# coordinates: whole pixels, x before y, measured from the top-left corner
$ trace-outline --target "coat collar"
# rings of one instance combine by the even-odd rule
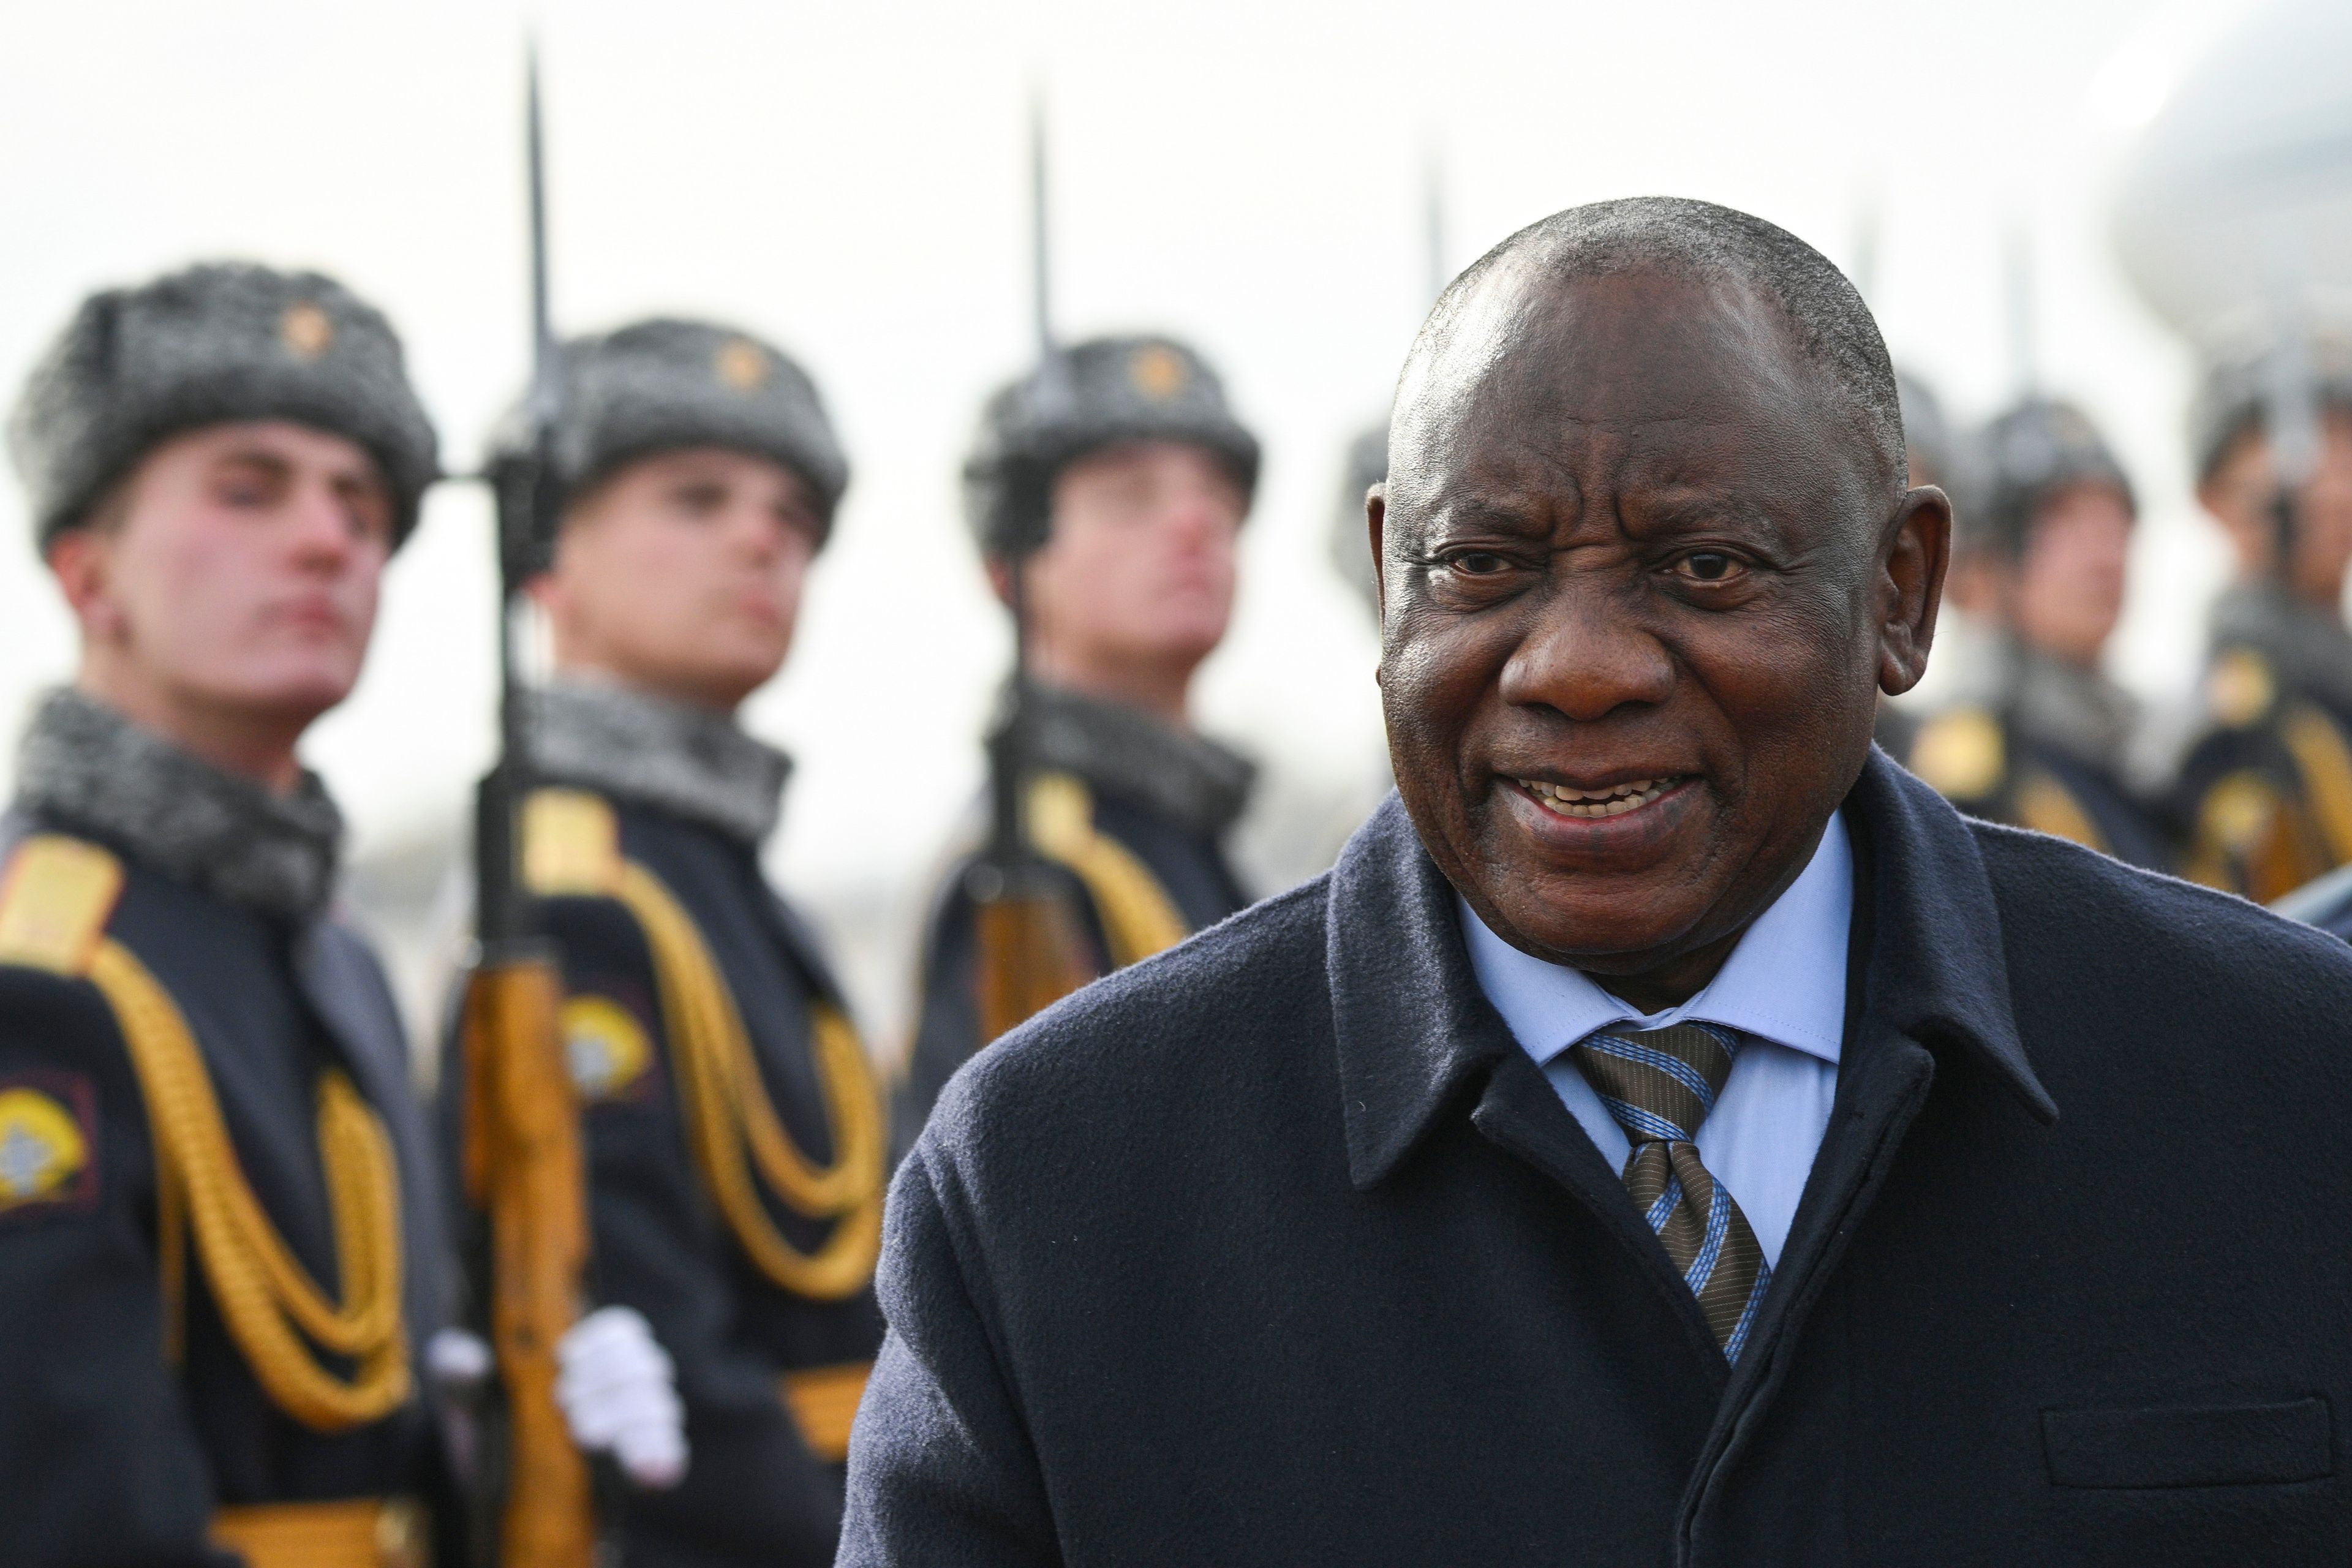
[[[257,782],[226,772],[78,689],[54,689],[38,705],[22,740],[16,784],[18,804],[27,811],[97,839],[163,877],[237,905],[298,923],[316,917],[327,907],[333,890],[342,833],[341,816],[318,777],[305,770],[292,793],[276,794]]]
[[[781,795],[793,768],[788,755],[746,733],[731,717],[612,683],[573,676],[551,681],[532,697],[530,743],[532,766],[546,783],[588,789],[706,826],[754,851],[773,831],[781,813]]]
[[[1454,910],[1454,891],[1426,854],[1399,798],[1393,793],[1347,847],[1328,883],[1327,954],[1351,1178],[1360,1190],[1378,1184],[1404,1159],[1446,1105],[1482,1081],[1514,1047],[1507,1029],[1477,985]],[[1873,947],[1864,966],[1863,1014],[1873,1024],[1936,1049],[1972,1053],[2037,1120],[2053,1121],[2058,1110],[2032,1071],[2014,1024],[1997,904],[1973,831],[1944,800],[1874,749],[1844,804],[1850,825],[1866,844]]]

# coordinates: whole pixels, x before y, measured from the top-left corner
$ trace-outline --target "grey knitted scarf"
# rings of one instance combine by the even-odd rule
[[[1217,742],[1165,723],[1140,710],[1053,688],[1034,689],[1033,742],[1037,764],[1075,773],[1095,788],[1159,811],[1195,835],[1214,838],[1229,828],[1244,808],[1257,771],[1252,762]]]
[[[793,766],[788,755],[748,735],[728,716],[607,683],[565,677],[551,683],[534,696],[531,726],[532,763],[539,776],[548,783],[572,785],[651,807],[718,830],[748,847],[758,847],[780,819],[782,793]]]
[[[85,694],[68,689],[53,691],[39,703],[21,744],[16,791],[20,807],[107,843],[158,874],[232,902],[300,921],[321,912],[333,892],[343,825],[341,814],[318,777],[305,770],[294,793],[281,795],[253,780],[221,770]]]

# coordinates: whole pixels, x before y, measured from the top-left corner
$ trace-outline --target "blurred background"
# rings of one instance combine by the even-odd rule
[[[527,370],[521,48],[535,27],[545,80],[557,325],[570,332],[662,310],[733,319],[787,347],[817,376],[851,454],[855,477],[785,675],[752,704],[748,722],[799,758],[772,868],[827,931],[875,1041],[893,1046],[909,1012],[914,936],[940,861],[982,780],[978,737],[1009,643],[961,521],[957,476],[982,397],[1029,358],[1025,122],[1033,89],[1049,104],[1058,324],[1066,334],[1162,327],[1207,352],[1267,449],[1234,631],[1203,678],[1202,726],[1255,753],[1267,775],[1238,849],[1260,892],[1313,873],[1383,784],[1371,622],[1327,556],[1347,441],[1377,418],[1431,291],[1430,195],[1447,273],[1527,222],[1580,201],[1652,192],[1704,197],[1760,213],[1822,247],[1863,285],[1899,363],[1970,421],[2034,386],[2081,404],[2118,447],[2144,507],[2113,675],[2158,705],[2179,700],[2198,675],[2203,607],[2227,574],[2225,551],[2193,503],[2181,431],[2192,356],[2134,285],[2168,189],[2147,163],[2147,130],[2249,36],[2300,37],[2303,76],[2336,82],[2336,120],[2305,131],[2304,181],[2352,189],[2352,30],[2326,6],[2227,0],[2002,0],[1634,6],[1548,3],[786,4],[314,5],[285,0],[87,0],[13,9],[0,74],[1,380],[14,387],[84,292],[201,257],[240,256],[331,271],[394,316],[456,472],[467,470]],[[308,747],[354,822],[354,898],[395,949],[411,1005],[424,1007],[458,911],[446,889],[468,790],[492,752],[492,557],[487,495],[447,484],[393,571],[369,675]],[[0,723],[71,670],[70,626],[26,541],[21,494],[0,486]],[[2275,102],[2233,88],[2254,120]]]

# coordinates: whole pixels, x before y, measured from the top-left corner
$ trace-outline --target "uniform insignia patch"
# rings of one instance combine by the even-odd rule
[[[89,1079],[74,1075],[27,1074],[0,1079],[0,1223],[27,1212],[86,1208],[96,1199],[98,1170],[95,1159],[95,1095]]]
[[[2269,834],[2284,804],[2276,790],[2257,773],[2242,771],[2224,776],[2209,790],[2199,807],[2200,834],[2236,856],[2251,855]]]
[[[561,1017],[568,1069],[583,1102],[612,1100],[625,1097],[644,1077],[651,1062],[651,1046],[644,1028],[627,1008],[609,997],[589,994],[573,997],[565,1003]]]
[[[2229,728],[2243,728],[2257,721],[2269,711],[2276,698],[2276,683],[2268,662],[2259,652],[2238,647],[2221,653],[2209,671],[2204,683],[2205,699],[2215,719]]]
[[[720,382],[740,392],[751,392],[767,381],[770,367],[767,356],[758,345],[740,337],[727,342],[716,353],[715,368]]]
[[[300,301],[288,307],[279,321],[279,336],[286,348],[299,359],[313,360],[323,354],[333,342],[335,332],[331,320],[319,305],[309,301]]]
[[[1138,390],[1151,399],[1164,401],[1174,397],[1183,390],[1189,379],[1189,373],[1182,356],[1164,345],[1152,344],[1135,353],[1129,366],[1130,378]]]
[[[1979,800],[1995,792],[2008,770],[2004,740],[1998,721],[1979,708],[1961,708],[1937,716],[1923,725],[1914,743],[1910,763],[1911,771],[1940,794],[1956,800]]]

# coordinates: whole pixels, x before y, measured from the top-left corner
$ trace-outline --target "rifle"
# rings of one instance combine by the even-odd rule
[[[966,876],[966,889],[977,907],[978,1000],[982,1043],[992,1040],[1091,979],[1055,876],[1030,846],[1026,823],[1034,698],[1029,672],[1025,578],[1028,563],[1045,541],[1050,495],[1034,496],[1006,545],[1007,602],[1013,630],[1013,661],[1002,722],[989,744],[991,825],[987,845]],[[1045,129],[1042,101],[1032,104],[1031,149],[1034,310],[1040,365],[1038,390],[1041,405],[1068,394],[1051,322]]]
[[[2273,463],[2273,491],[2271,504],[2274,550],[2273,576],[2281,590],[2291,599],[2299,597],[2294,582],[2294,557],[2298,541],[2297,496],[2317,469],[2322,442],[2321,420],[2307,343],[2290,289],[2275,288],[2273,310],[2275,341],[2263,363],[2263,420]]]
[[[530,790],[527,699],[515,633],[524,584],[538,567],[538,542],[550,537],[558,498],[550,458],[559,386],[549,306],[543,153],[536,49],[527,58],[527,146],[532,279],[533,372],[528,401],[529,452],[495,471],[499,564],[499,758],[479,788],[476,828],[478,954],[467,981],[461,1034],[466,1094],[464,1173],[468,1202],[487,1217],[490,1337],[502,1399],[491,1467],[503,1477],[490,1559],[503,1568],[591,1568],[597,1546],[592,1479],[554,1398],[557,1343],[578,1318],[588,1247],[578,1109],[559,1027],[561,981],[551,948],[530,931],[520,872],[518,815]]]

